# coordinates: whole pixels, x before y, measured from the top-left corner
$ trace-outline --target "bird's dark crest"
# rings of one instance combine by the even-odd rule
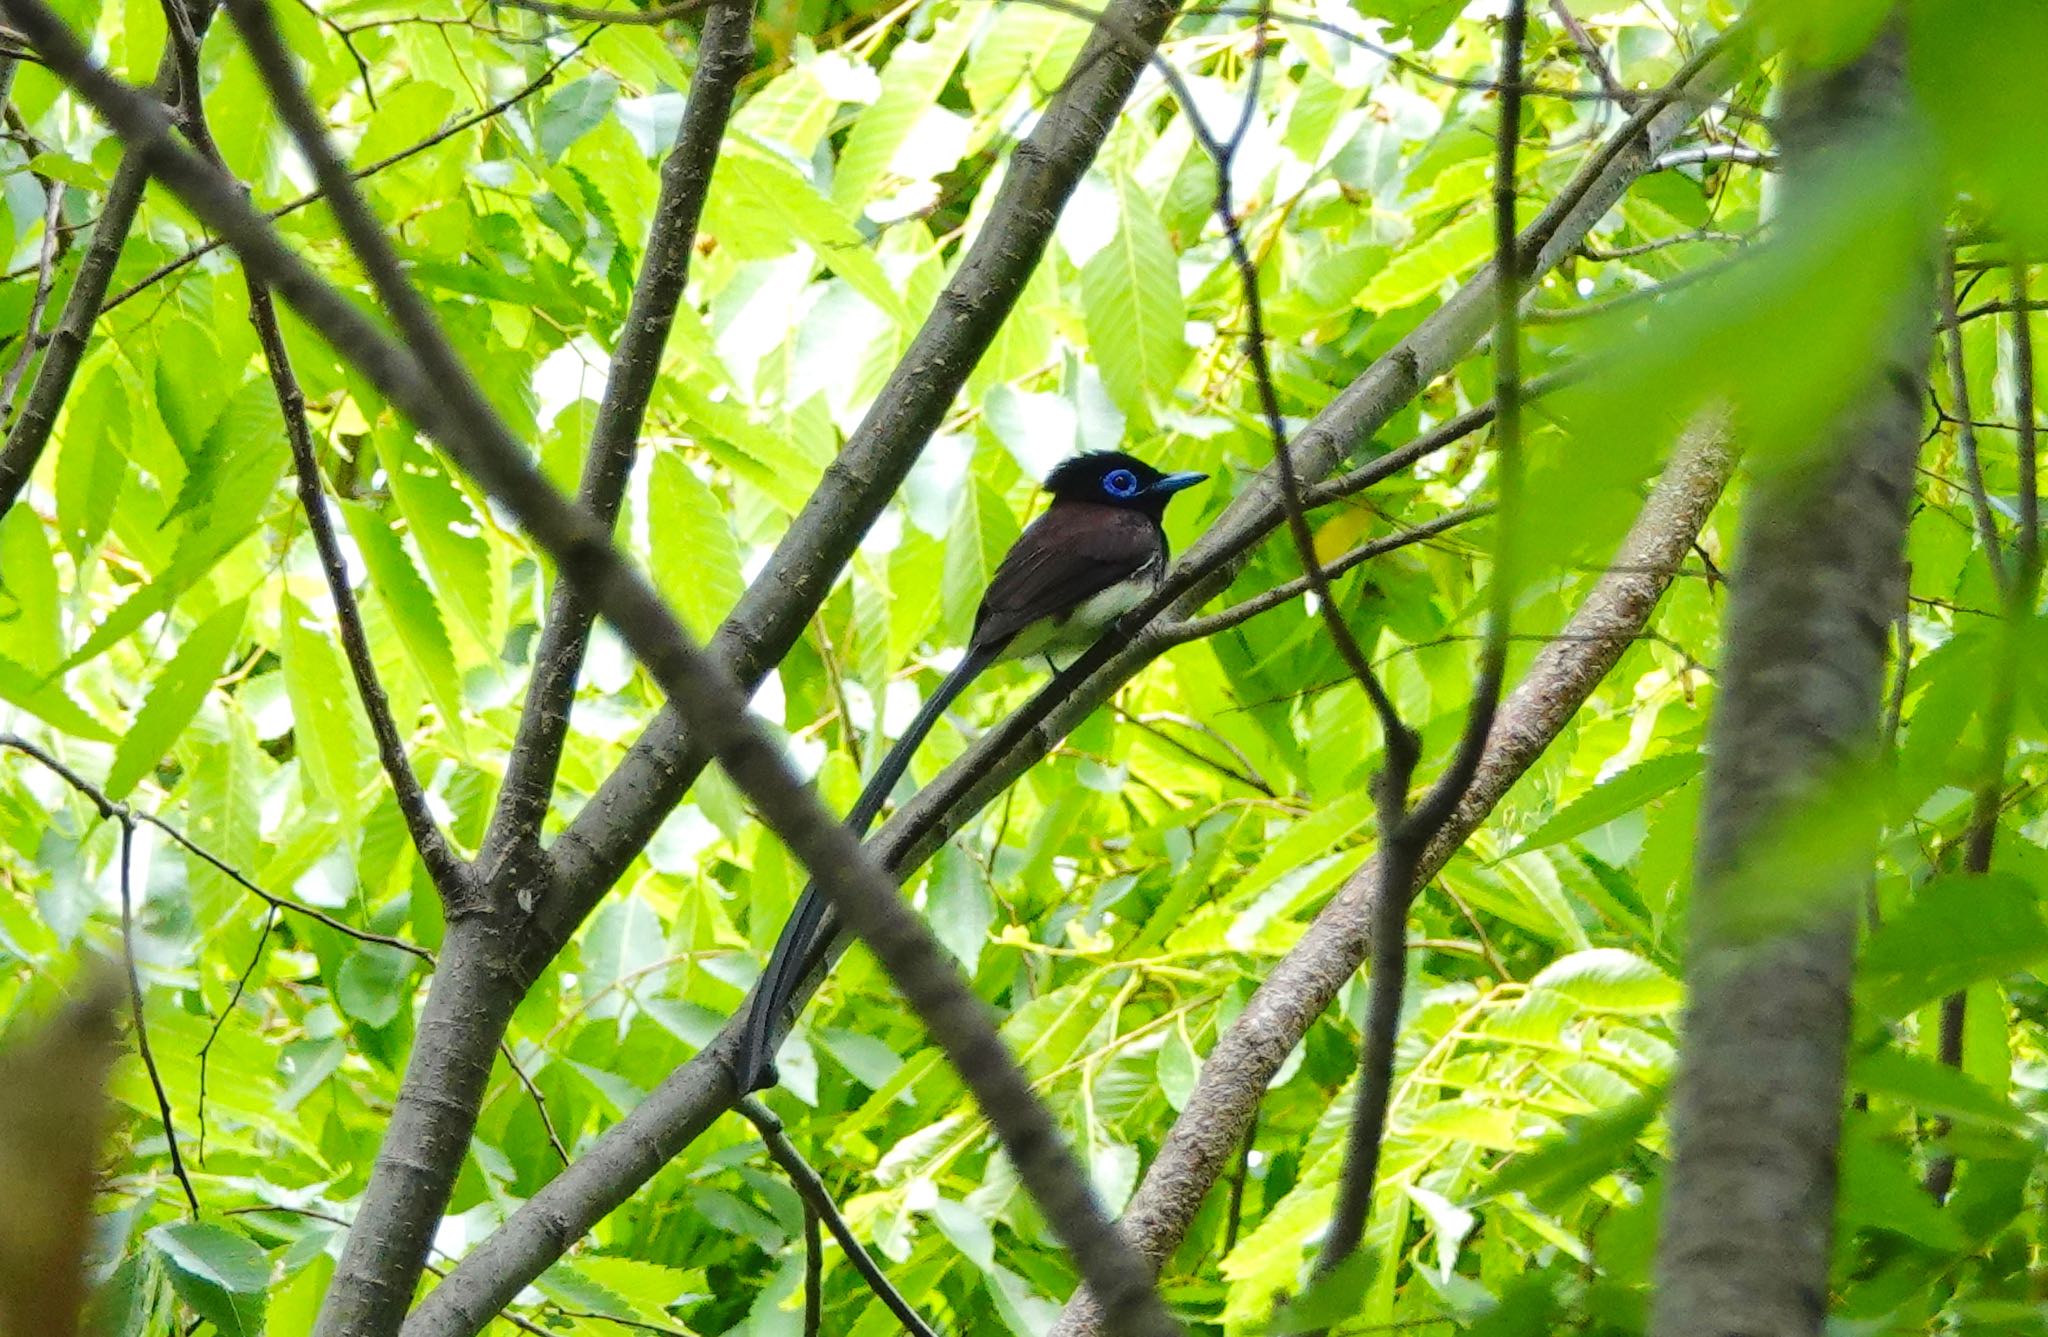
[[[1044,479],[1044,489],[1056,496],[1085,500],[1098,500],[1104,477],[1119,469],[1128,470],[1134,475],[1141,489],[1148,487],[1163,477],[1160,471],[1131,455],[1118,450],[1099,450],[1079,454],[1061,461]]]

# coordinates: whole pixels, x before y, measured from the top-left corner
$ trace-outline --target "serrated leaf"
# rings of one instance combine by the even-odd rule
[[[1539,1206],[1553,1206],[1618,1167],[1663,1107],[1668,1091],[1656,1086],[1619,1107],[1565,1119],[1564,1132],[1509,1160],[1487,1185],[1482,1196],[1490,1199],[1515,1192],[1525,1193]]]
[[[610,116],[618,91],[618,82],[608,75],[597,74],[572,82],[548,99],[539,113],[539,140],[543,154],[551,162],[559,158],[568,147]]]
[[[1437,292],[1448,280],[1460,276],[1489,254],[1493,245],[1491,215],[1483,212],[1460,218],[1433,235],[1399,252],[1367,282],[1354,300],[1358,306],[1369,311],[1384,312],[1407,306]]]
[[[787,254],[792,240],[800,241],[815,253],[819,261],[900,325],[910,321],[899,288],[887,275],[864,237],[792,166],[766,149],[739,140],[731,145],[717,168],[734,200],[746,202],[720,206],[737,211],[743,208],[748,216],[748,230],[756,233],[752,247],[740,246],[763,256]],[[734,240],[745,242],[744,234]]]
[[[1944,1116],[2015,1129],[2025,1125],[2023,1112],[1992,1091],[1955,1068],[1926,1057],[1887,1047],[1864,1055],[1853,1062],[1848,1083],[1853,1089],[1906,1102],[1921,1114]]]
[[[1643,761],[1600,784],[1563,807],[1500,858],[1506,859],[1583,835],[1644,806],[1698,776],[1704,762],[1701,754],[1693,752],[1667,755]]]
[[[114,742],[115,733],[89,714],[63,691],[61,684],[0,655],[0,700],[28,712],[72,736],[102,742]]]
[[[947,842],[936,855],[926,893],[926,916],[937,936],[971,976],[976,967],[995,917],[994,898],[981,863],[954,842]]]
[[[147,1236],[168,1270],[180,1298],[225,1337],[256,1337],[263,1332],[270,1271],[269,1260],[251,1240],[217,1224],[195,1222],[157,1227]]]
[[[990,579],[1018,532],[1016,522],[993,489],[970,476],[962,486],[945,547],[941,586],[944,626],[963,640]]]
[[[1655,965],[1621,948],[1597,948],[1569,954],[1539,972],[1530,982],[1531,990],[1546,990],[1564,995],[1584,1010],[1633,1014],[1659,1014],[1675,1008],[1683,997],[1679,983]]]
[[[988,1224],[982,1215],[960,1202],[942,1197],[931,1206],[930,1215],[941,1231],[953,1245],[979,1269],[985,1273],[992,1267],[994,1259],[994,1240]]]
[[[74,555],[81,555],[106,533],[126,472],[126,458],[121,444],[129,434],[131,409],[127,386],[111,365],[103,365],[81,392],[76,389],[70,398],[58,443],[55,483],[60,538]]]
[[[352,821],[360,816],[363,775],[368,754],[366,721],[362,723],[351,676],[334,643],[332,629],[319,626],[299,602],[287,596],[281,607],[280,651],[286,688],[292,709],[294,738],[307,782]]]
[[[2048,924],[2030,885],[2013,875],[1995,873],[1937,877],[1926,884],[1904,910],[1889,915],[1864,945],[1856,989],[1859,1001],[1883,1017],[1903,1016],[1923,1004],[1978,982],[2032,967],[2048,957]]]
[[[358,503],[342,502],[342,510],[369,573],[371,586],[391,613],[391,619],[410,663],[420,674],[429,695],[445,721],[459,728],[462,708],[461,682],[451,643],[437,602],[397,535],[376,511]]]
[[[924,116],[933,110],[980,22],[981,14],[972,13],[941,23],[927,42],[905,42],[894,49],[881,78],[881,96],[857,118],[834,172],[833,200],[844,213],[857,213],[881,187],[892,162]]]
[[[670,449],[655,454],[649,485],[650,564],[656,584],[698,640],[707,639],[743,595],[742,557],[730,520],[730,508],[694,473],[687,462]]]
[[[0,517],[0,652],[29,670],[52,670],[62,658],[62,619],[59,598],[59,578],[41,518],[29,506],[11,506]]]
[[[1083,265],[1081,279],[1084,313],[1093,357],[1111,397],[1134,421],[1149,421],[1147,396],[1168,393],[1186,360],[1185,311],[1172,244],[1153,206],[1125,173],[1116,177],[1120,219],[1112,240]]]
[[[158,674],[132,724],[118,746],[104,786],[108,797],[119,801],[166,755],[200,706],[239,638],[247,601],[239,600],[216,611],[187,637],[169,664]]]
[[[205,528],[222,520],[253,526],[263,513],[251,481],[262,478],[261,464],[267,460],[281,470],[283,450],[282,420],[273,388],[268,381],[252,379],[241,384],[206,425],[197,450],[187,456],[188,473],[163,524],[192,513],[194,528]],[[201,405],[189,407],[188,411],[204,411]],[[264,481],[260,489],[267,492],[270,484]]]
[[[498,643],[498,610],[492,578],[492,555],[483,522],[439,460],[408,436],[400,440],[394,436],[380,439],[380,451],[393,494],[424,563],[428,578],[445,603],[452,606],[481,646],[492,647]]]

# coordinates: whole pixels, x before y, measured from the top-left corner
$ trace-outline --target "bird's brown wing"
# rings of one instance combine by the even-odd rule
[[[1026,528],[994,575],[980,605],[971,645],[995,650],[1030,625],[1045,619],[1063,619],[1087,599],[1164,562],[1166,549],[1163,533],[1152,519],[1135,511],[1083,502],[1058,502]]]

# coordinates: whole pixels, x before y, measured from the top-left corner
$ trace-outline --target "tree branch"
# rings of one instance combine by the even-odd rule
[[[1435,876],[1576,714],[1647,624],[1726,484],[1733,463],[1714,428],[1698,431],[1680,447],[1619,551],[1613,569],[1599,581],[1558,638],[1537,655],[1524,678],[1498,711],[1474,781],[1415,867],[1416,886]],[[1255,1118],[1260,1098],[1294,1046],[1352,978],[1368,953],[1380,878],[1379,855],[1351,875],[1292,950],[1277,964],[1204,1061],[1195,1087],[1125,1211],[1119,1227],[1156,1265],[1173,1253]],[[1090,1296],[1080,1295],[1053,1329],[1053,1337],[1113,1332]]]
[[[147,165],[135,151],[124,152],[104,197],[92,237],[86,247],[61,314],[19,417],[14,421],[0,450],[0,517],[4,517],[26,487],[48,441],[83,356],[113,272],[134,222],[148,177]],[[167,49],[160,62],[155,87],[159,94],[173,86],[177,76],[173,54]]]
[[[1281,523],[1271,469],[1252,480],[1175,566],[1158,595],[1068,666],[1032,699],[977,739],[967,752],[891,817],[870,842],[896,868],[914,867],[1168,646],[1149,622],[1171,609],[1182,618],[1226,586],[1234,566]],[[473,1250],[416,1312],[407,1337],[469,1334],[691,1142],[738,1097],[730,1066],[740,1027],[731,1024],[701,1052],[684,1064]],[[1484,270],[1336,397],[1292,443],[1304,477],[1323,477],[1470,350],[1484,333],[1492,309],[1491,272]],[[1520,238],[1530,279],[1546,271],[1570,252],[1691,117],[1689,109],[1717,79],[1719,43],[1711,45],[1597,151]],[[592,844],[562,842],[555,846],[559,884],[610,876]],[[1618,599],[1652,577],[1645,571],[1611,573]],[[636,790],[606,784],[621,804]],[[1617,658],[1632,633],[1623,632],[1610,648]],[[641,785],[672,783],[650,770]]]
[[[1519,91],[1527,22],[1527,0],[1510,0],[1501,36],[1500,80],[1502,84],[1493,179],[1494,262],[1496,272],[1493,347],[1498,522],[1487,621],[1478,677],[1463,733],[1451,762],[1421,800],[1410,809],[1406,792],[1415,764],[1414,752],[1388,750],[1381,775],[1379,881],[1374,901],[1368,1007],[1351,1118],[1335,1207],[1313,1271],[1318,1278],[1331,1276],[1356,1253],[1369,1214],[1392,1096],[1395,1053],[1405,987],[1408,913],[1423,883],[1417,876],[1420,859],[1464,797],[1483,756],[1504,685],[1511,616],[1517,597],[1522,405],[1519,310],[1524,287],[1517,242],[1516,195],[1521,106]]]
[[[1155,43],[1175,11],[1175,0],[1115,0],[1030,135],[1018,144],[984,226],[868,412],[826,470],[805,507],[711,642],[711,651],[742,685],[751,690],[797,640],[869,528],[892,497],[1007,317],[1043,254],[1059,215],[1112,127],[1145,62],[1127,49],[1118,31],[1134,32]],[[528,967],[536,970],[566,942],[700,773],[709,756],[671,707],[646,730],[553,846],[554,884],[538,907]]]
[[[345,236],[406,343],[390,340],[294,256],[224,177],[175,144],[159,109],[94,65],[67,26],[39,0],[5,0],[4,9],[54,70],[100,109],[190,210],[228,236],[244,259],[387,396],[441,443],[593,599],[736,783],[819,880],[845,921],[867,942],[927,1025],[991,1120],[1021,1179],[1078,1267],[1126,1329],[1142,1337],[1164,1337],[1178,1330],[1152,1288],[1149,1271],[1116,1233],[1080,1164],[976,997],[925,924],[896,895],[894,880],[797,779],[769,729],[747,711],[743,689],[686,632],[649,583],[611,544],[604,525],[552,489],[460,364],[425,303],[405,282],[397,257],[335,153],[262,0],[237,0],[230,11],[287,127],[328,193]],[[401,1313],[426,1240],[411,1252],[407,1269],[361,1270],[369,1255],[390,1252],[390,1242],[353,1231],[322,1317],[322,1331],[386,1330]],[[422,1031],[416,1051],[434,1039]]]
[[[735,1108],[755,1126],[771,1156],[783,1170],[802,1199],[810,1218],[823,1221],[870,1289],[912,1337],[937,1337],[933,1330],[900,1293],[858,1239],[834,1203],[826,1186],[787,1136],[779,1118],[762,1103],[750,1096],[740,1099]],[[819,1295],[818,1277],[810,1281],[806,1304],[817,1302]]]
[[[637,283],[611,362],[578,493],[578,502],[609,527],[616,523],[641,430],[688,273],[698,227],[739,81],[752,68],[754,0],[727,0],[708,9],[699,43],[697,66],[673,146],[661,164],[659,193]],[[498,868],[516,853],[537,853],[540,823],[547,807],[568,729],[571,701],[597,610],[568,583],[558,581],[533,661],[527,695],[481,859],[487,883],[496,883]]]

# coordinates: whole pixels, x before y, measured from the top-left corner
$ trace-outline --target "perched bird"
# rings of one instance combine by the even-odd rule
[[[863,834],[906,769],[912,755],[948,705],[987,667],[1001,660],[1045,656],[1056,650],[1084,648],[1158,589],[1166,571],[1170,549],[1160,521],[1172,495],[1208,477],[1194,472],[1163,473],[1121,451],[1085,453],[1059,463],[1044,481],[1053,503],[1019,537],[996,571],[982,599],[966,653],[928,699],[862,791],[845,824]],[[793,1024],[795,992],[831,950],[840,928],[827,900],[812,885],[805,889],[778,939],[752,1001],[737,1071],[747,1092],[772,1087],[778,1081],[773,1050],[778,1023]]]

